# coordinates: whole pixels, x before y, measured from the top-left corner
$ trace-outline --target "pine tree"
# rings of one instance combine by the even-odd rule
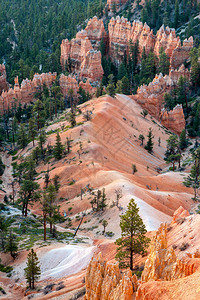
[[[64,147],[61,142],[61,138],[58,132],[56,138],[56,143],[54,147],[54,157],[58,160],[60,160],[62,157],[63,152],[64,148]]]
[[[72,145],[72,140],[67,137],[67,152],[69,155],[70,151],[71,147],[72,149],[72,147],[71,143]]]
[[[183,150],[187,147],[188,143],[186,135],[186,131],[184,128],[180,135],[179,142],[179,146],[181,150]]]
[[[27,143],[27,137],[25,129],[24,124],[20,124],[18,136],[18,142],[19,146],[23,149],[26,147]]]
[[[16,240],[16,236],[11,232],[13,231],[10,231],[8,237],[6,245],[6,251],[9,252],[13,259],[15,259],[15,258],[17,254],[18,246]]]
[[[35,122],[34,118],[30,118],[29,121],[29,136],[32,140],[33,144],[34,147],[34,142],[36,134],[37,134]]]
[[[170,63],[169,58],[162,47],[161,48],[159,52],[159,67],[158,65],[159,72],[163,74],[163,76],[167,74],[169,74],[169,69]]]
[[[120,216],[121,238],[117,239],[116,243],[118,247],[117,250],[116,259],[120,262],[120,267],[125,268],[130,267],[131,270],[133,270],[133,254],[144,254],[147,247],[150,241],[145,235],[147,231],[141,217],[139,215],[139,209],[135,203],[134,199],[130,199],[127,210],[125,214]]]
[[[41,128],[43,123],[44,111],[44,106],[41,100],[38,99],[35,103],[33,109],[33,114],[34,112],[36,113],[37,125],[37,130],[39,131]]]
[[[181,159],[180,153],[178,137],[175,135],[171,135],[167,141],[167,151],[165,153],[165,159],[168,163],[172,163],[173,167],[173,172],[175,169],[175,164],[178,160],[179,164],[179,168],[180,166],[180,157]]]
[[[102,193],[101,200],[99,204],[99,208],[103,211],[104,211],[104,208],[108,205],[106,204],[107,198],[106,197],[105,188],[103,188]]]
[[[57,176],[56,174],[53,179],[53,183],[55,187],[56,191],[58,191],[60,187],[59,178],[58,174]]]
[[[126,95],[130,95],[130,84],[128,79],[125,75],[122,79],[122,93]]]
[[[109,96],[114,97],[115,97],[115,91],[114,78],[113,74],[111,74],[108,76],[109,80],[106,90]]]
[[[153,135],[152,130],[153,129],[149,128],[149,132],[147,136],[148,138],[147,145],[146,143],[145,149],[150,153],[154,152],[153,151],[153,144],[154,144],[152,140],[153,140],[154,136]]]
[[[184,177],[184,182],[183,182],[186,187],[192,187],[194,191],[194,199],[196,202],[198,195],[198,190],[200,186],[200,147],[198,147],[193,153],[192,155],[193,159],[193,165],[190,172],[189,177],[188,175],[185,179]]]
[[[42,129],[39,135],[39,145],[42,157],[44,160],[44,145],[46,141],[47,137],[46,136],[46,132],[43,130]]]
[[[108,224],[109,223],[105,220],[102,221],[103,230],[102,234],[104,235],[105,234],[105,230]]]
[[[32,248],[31,251],[28,255],[27,258],[27,266],[24,270],[26,279],[30,289],[34,289],[35,287],[35,283],[39,278],[41,273],[39,265],[39,261],[36,253]]]
[[[179,23],[179,17],[180,19],[179,14],[179,0],[176,0],[175,4],[175,8],[174,23],[174,27],[177,28]]]

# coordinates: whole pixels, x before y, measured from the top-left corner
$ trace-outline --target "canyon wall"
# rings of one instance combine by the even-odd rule
[[[118,64],[123,60],[125,53],[128,53],[129,43],[131,39],[134,45],[138,39],[139,45],[139,52],[141,57],[141,55],[144,47],[147,54],[149,53],[152,48],[155,55],[159,56],[159,52],[162,47],[170,59],[171,67],[176,68],[180,67],[189,57],[189,53],[193,45],[193,38],[191,37],[183,41],[183,45],[181,45],[180,37],[176,37],[175,29],[171,29],[168,27],[165,28],[164,25],[159,29],[156,35],[153,34],[153,32],[148,25],[138,21],[135,21],[131,24],[128,20],[123,17],[121,19],[118,15],[116,18],[112,18],[109,23],[108,27],[109,35],[109,52],[112,59]]]
[[[38,91],[42,90],[44,83],[49,89],[53,83],[56,79],[57,73],[44,73],[42,74],[35,74],[32,81],[27,79],[22,81],[21,86],[19,85],[18,78],[19,77],[15,78],[15,83],[14,88],[11,88],[7,91],[2,92],[0,96],[0,111],[2,112],[10,108],[14,105],[18,105],[20,102],[23,106],[23,104],[27,104],[34,100],[34,96]]]
[[[7,81],[6,77],[7,78],[5,65],[1,64],[3,65],[0,64],[0,95],[4,89],[4,91],[7,91],[8,89],[8,85]]]
[[[158,56],[161,48],[163,48],[170,60],[171,68],[175,69],[181,66],[189,57],[190,50],[193,46],[193,38],[191,37],[183,41],[183,45],[181,45],[180,37],[176,37],[175,30],[162,26],[155,36],[148,25],[138,21],[134,21],[132,24],[126,18],[117,16],[117,17],[111,19],[108,25],[108,34],[106,33],[103,22],[96,17],[89,20],[85,29],[76,34],[76,38],[71,40],[63,40],[61,46],[61,55],[60,62],[64,71],[70,57],[71,65],[71,71],[81,76],[81,78],[88,78],[92,81],[101,81],[103,74],[103,70],[101,64],[101,53],[98,51],[101,39],[104,38],[106,45],[108,44],[107,49],[112,60],[118,66],[124,59],[124,55],[128,54],[130,40],[134,45],[138,40],[139,44],[139,54],[140,58],[144,47],[147,54],[152,50]],[[113,0],[107,4],[112,4]]]
[[[164,98],[164,94],[171,91],[177,85],[178,81],[181,76],[185,77],[189,79],[190,77],[190,73],[183,65],[178,69],[171,69],[168,75],[163,76],[162,74],[157,75],[152,82],[147,85],[143,85],[138,88],[136,95],[130,96],[137,102],[153,116],[160,121],[166,127],[175,133],[180,134],[185,127],[185,119],[182,106],[178,105],[171,111],[168,111],[162,107],[164,106],[163,102]]]

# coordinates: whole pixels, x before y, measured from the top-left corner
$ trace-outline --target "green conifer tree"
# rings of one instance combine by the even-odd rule
[[[39,261],[36,253],[32,248],[31,251],[28,255],[27,260],[27,266],[24,270],[26,279],[30,289],[34,289],[35,287],[35,282],[39,279],[41,272],[39,265]]]
[[[153,151],[153,143],[154,145],[153,140],[154,136],[153,135],[152,130],[153,129],[149,128],[149,132],[147,136],[148,138],[147,145],[146,143],[145,149],[150,153],[154,152]]]
[[[116,243],[118,247],[117,250],[116,258],[119,262],[122,268],[126,268],[129,267],[133,271],[133,254],[144,254],[147,247],[149,243],[150,239],[145,236],[147,231],[144,224],[142,219],[139,215],[139,209],[135,203],[134,199],[130,199],[127,210],[125,214],[120,216],[121,238],[117,239]]]
[[[58,132],[56,138],[56,143],[54,147],[54,157],[58,160],[60,160],[62,158],[64,147],[62,144],[60,135],[59,134]]]

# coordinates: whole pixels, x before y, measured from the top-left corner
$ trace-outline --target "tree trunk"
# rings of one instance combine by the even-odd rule
[[[44,215],[44,241],[46,241],[46,212]]]
[[[133,251],[131,247],[130,252],[130,268],[132,272],[133,270]]]

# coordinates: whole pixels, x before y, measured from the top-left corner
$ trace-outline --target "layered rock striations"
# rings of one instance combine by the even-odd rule
[[[29,103],[34,100],[34,97],[36,93],[42,89],[44,84],[49,88],[50,88],[53,83],[56,79],[57,74],[55,73],[44,73],[42,74],[35,74],[32,81],[27,79],[22,81],[21,86],[19,85],[18,78],[19,77],[15,78],[15,83],[14,88],[12,88],[7,91],[2,92],[1,96],[0,97],[0,110],[1,112],[8,109],[12,107],[12,105],[17,105],[20,103],[23,105]]]
[[[1,64],[3,65],[0,65],[0,93],[1,95],[2,91],[7,91],[8,89],[8,87],[7,78],[5,65]]]
[[[180,134],[185,127],[185,119],[182,106],[178,104],[172,111],[168,111],[165,109],[163,107],[164,94],[171,91],[177,84],[180,77],[183,76],[189,79],[190,73],[187,69],[186,70],[183,64],[179,69],[171,69],[168,75],[163,76],[162,74],[156,75],[153,81],[147,85],[143,85],[138,88],[137,94],[131,97],[135,100],[145,109],[153,116],[160,121],[166,127],[176,133]]]
[[[137,277],[132,275],[130,270],[122,275],[119,268],[119,264],[117,262],[111,263],[113,262],[107,262],[102,259],[101,253],[97,254],[99,255],[93,257],[88,267],[85,280],[86,280],[86,292],[85,299],[88,300],[129,300],[133,299],[133,295],[136,290],[138,285],[137,281]]]

